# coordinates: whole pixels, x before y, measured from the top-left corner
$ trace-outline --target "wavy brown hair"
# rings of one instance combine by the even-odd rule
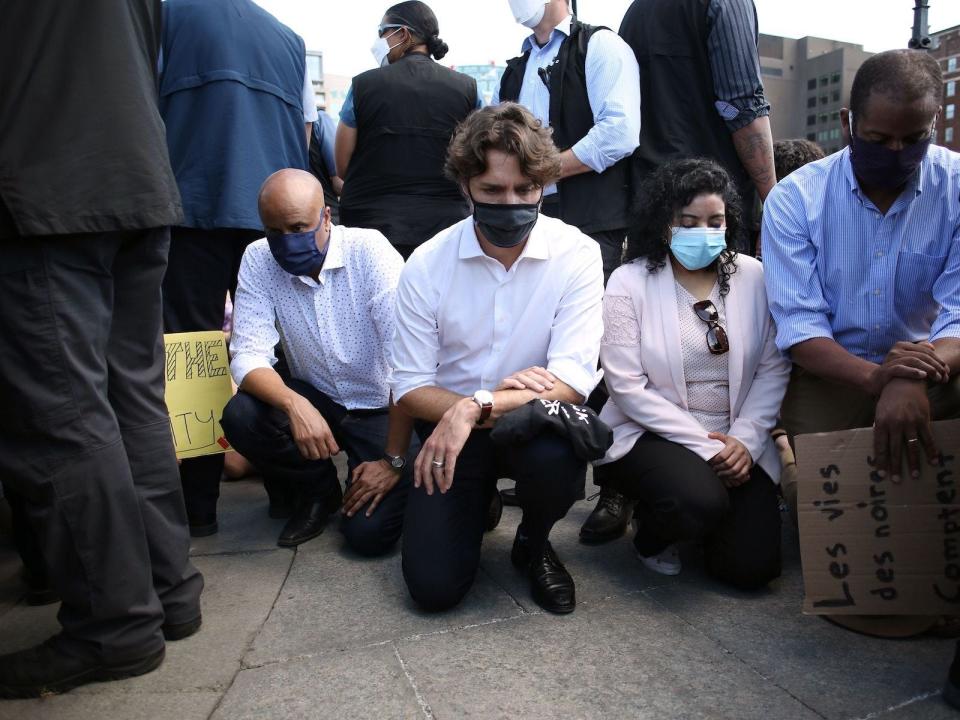
[[[445,175],[456,183],[466,185],[470,179],[487,171],[487,151],[497,150],[517,157],[522,173],[538,186],[544,187],[557,180],[560,174],[560,154],[553,141],[550,131],[524,107],[516,103],[508,102],[495,106],[489,106],[471,113],[457,128],[449,144],[445,166]]]

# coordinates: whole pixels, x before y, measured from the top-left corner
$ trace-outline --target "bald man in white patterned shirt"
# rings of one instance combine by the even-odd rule
[[[231,371],[240,391],[225,408],[222,423],[228,441],[260,469],[269,498],[271,517],[290,517],[277,542],[290,548],[319,535],[343,500],[332,456],[345,450],[350,470],[342,529],[351,547],[365,556],[385,553],[400,536],[411,472],[405,458],[411,425],[390,405],[388,347],[394,333],[394,299],[403,259],[379,231],[333,226],[319,182],[307,172],[289,169],[271,175],[260,191],[259,206],[267,237],[250,245],[243,256],[235,303]],[[279,341],[290,372],[278,371],[275,347]],[[393,431],[388,445],[388,415]]]

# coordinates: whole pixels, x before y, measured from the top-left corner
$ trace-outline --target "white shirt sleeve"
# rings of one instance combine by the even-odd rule
[[[598,245],[593,241],[578,248],[575,260],[577,264],[554,317],[547,357],[547,369],[558,378],[582,395],[586,399],[599,381],[600,376],[597,370],[600,343],[603,331],[602,305],[603,291],[603,276],[601,255]]]
[[[390,384],[395,403],[411,391],[435,384],[440,350],[436,300],[425,269],[414,255],[401,272],[396,298],[396,328],[390,350],[392,373]]]
[[[231,361],[231,373],[237,385],[241,385],[246,375],[253,370],[261,368],[272,368],[277,361],[273,350],[279,341],[273,300],[264,289],[269,285],[261,258],[256,257],[257,250],[252,246],[244,252],[238,276],[238,284],[234,303],[233,328],[230,345]]]
[[[309,123],[316,122],[319,117],[313,90],[312,81],[308,66],[305,59],[304,74],[304,85],[302,93],[302,101],[303,107],[304,123]]]

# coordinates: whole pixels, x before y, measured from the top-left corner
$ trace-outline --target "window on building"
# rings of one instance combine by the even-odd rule
[[[776,68],[764,66],[761,66],[761,74],[770,76],[779,77],[783,77],[783,70],[780,68]]]
[[[822,123],[827,123],[829,119],[829,117],[827,113],[821,113],[819,116],[819,122]]]
[[[821,105],[827,105],[829,101],[829,97],[826,95],[822,95],[819,97],[819,101]]]
[[[954,119],[955,115],[956,108],[955,104],[948,104],[945,109],[945,118],[948,120]]]
[[[832,140],[836,140],[840,138],[840,129],[838,128],[834,128],[830,130],[830,139]]]
[[[954,130],[951,126],[945,129],[944,136],[944,140],[947,145],[953,142],[954,134]]]
[[[316,55],[307,55],[306,58],[307,68],[311,79],[313,83],[321,83],[323,79],[322,60],[320,56]]]
[[[809,97],[807,101],[807,107],[810,108],[816,107],[817,99],[816,97]]]
[[[834,90],[831,94],[831,101],[834,102],[839,102],[841,94],[839,90]]]
[[[806,121],[807,126],[811,126],[816,124],[817,117],[814,113],[814,115],[808,115],[807,118],[807,123]]]
[[[831,76],[831,84],[836,84],[840,83],[841,79],[841,73],[839,72],[834,72]]]
[[[816,78],[812,78],[808,80],[808,90],[812,90],[817,88],[817,82]]]
[[[830,113],[830,117],[831,121],[838,121],[840,117],[840,112],[838,111],[834,111]]]
[[[957,57],[950,57],[947,62],[947,72],[951,72],[956,71],[957,67]]]
[[[817,133],[817,142],[823,143],[828,139],[829,135],[828,131],[821,131]]]
[[[829,81],[829,77],[825,75],[826,76],[821,76],[819,79],[819,83],[820,87],[824,87],[828,85]]]
[[[956,93],[956,81],[948,81],[946,84],[946,90],[945,95],[948,97],[953,97]]]
[[[816,139],[816,133],[809,133],[806,135],[806,139],[810,141],[815,141]]]

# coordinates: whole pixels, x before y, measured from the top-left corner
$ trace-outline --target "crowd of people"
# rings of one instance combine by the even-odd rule
[[[796,511],[796,468],[790,443],[797,434],[873,426],[876,470],[893,483],[939,457],[930,422],[960,416],[960,156],[933,144],[942,88],[939,64],[921,50],[875,54],[859,69],[841,122],[850,146],[828,157],[807,140],[773,144],[757,54],[757,16],[752,0],[633,0],[618,31],[582,23],[565,0],[508,0],[514,18],[531,31],[487,107],[471,78],[439,64],[448,49],[432,9],[416,0],[386,8],[371,48],[378,67],[354,78],[336,127],[315,108],[302,39],[250,0],[100,0],[64,5],[51,1],[14,4],[0,36],[0,278],[0,472],[34,601],[60,600],[61,633],[35,648],[0,656],[0,697],[29,697],[148,672],[163,662],[165,644],[200,631],[203,578],[188,560],[189,539],[215,533],[223,454],[176,462],[164,402],[163,332],[219,329],[232,298],[231,373],[238,389],[221,418],[226,439],[263,479],[270,517],[286,519],[277,544],[293,548],[316,537],[337,517],[346,543],[359,555],[381,556],[400,543],[404,583],[417,605],[434,613],[460,604],[477,576],[483,534],[497,526],[504,502],[522,508],[510,557],[537,604],[553,614],[575,611],[576,586],[549,537],[584,491],[590,464],[600,498],[580,531],[581,541],[598,545],[623,536],[632,521],[634,546],[644,567],[669,576],[682,572],[679,544],[700,543],[710,575],[741,590],[761,589],[781,574],[781,501]],[[960,663],[944,696],[960,701]],[[346,455],[349,475],[339,478],[333,457]]]

